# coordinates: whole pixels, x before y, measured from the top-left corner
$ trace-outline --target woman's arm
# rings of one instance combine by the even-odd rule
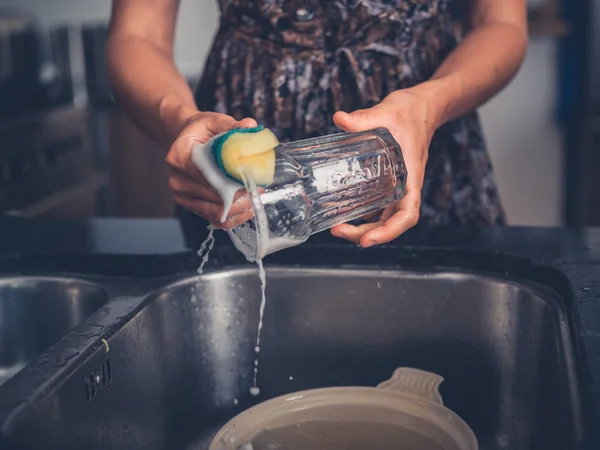
[[[438,114],[438,126],[473,110],[483,104],[507,85],[517,72],[525,56],[528,38],[527,23],[526,0],[470,0],[470,14],[468,22],[469,29],[467,35],[457,48],[449,55],[429,81],[412,88],[414,92],[427,98]]]
[[[190,87],[175,66],[173,59],[173,47],[175,27],[179,0],[113,0],[113,5],[107,47],[108,72],[114,95],[121,106],[137,125],[155,140],[168,149],[189,120],[198,113]]]
[[[256,121],[247,118],[238,122],[228,115],[198,111],[191,89],[173,62],[173,42],[179,0],[114,0],[108,42],[107,57],[109,77],[113,91],[122,108],[139,127],[167,150],[165,160],[170,170],[169,185],[178,204],[209,220],[214,226],[231,227],[248,219],[244,215],[248,208],[244,202],[235,202],[230,211],[229,220],[224,223],[219,222],[224,209],[222,200],[191,160],[192,151],[195,146],[206,142],[213,136],[234,127],[256,126]]]
[[[367,110],[360,110],[349,114],[337,112],[333,119],[340,128],[353,132],[368,130],[378,127],[387,127],[402,147],[408,174],[405,198],[384,210],[379,221],[354,227],[346,223],[332,228],[333,235],[353,241],[364,247],[388,242],[418,223],[422,188],[430,141],[436,129],[448,121],[474,110],[503,88],[515,75],[523,60],[527,45],[526,0],[470,0],[470,31],[462,42],[445,60],[430,80],[410,88],[393,92],[379,104]]]

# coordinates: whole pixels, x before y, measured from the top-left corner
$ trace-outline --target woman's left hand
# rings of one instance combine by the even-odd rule
[[[430,141],[440,121],[441,115],[420,91],[421,85],[414,88],[396,91],[386,97],[382,102],[371,108],[352,112],[353,113],[337,112],[333,117],[335,124],[340,128],[349,132],[358,132],[383,127],[387,128],[401,147],[407,171],[406,194],[401,200],[383,210],[378,221],[355,226],[348,224],[337,225],[330,230],[334,236],[349,240],[365,248],[375,245],[389,242],[417,224],[419,217],[421,194]]]

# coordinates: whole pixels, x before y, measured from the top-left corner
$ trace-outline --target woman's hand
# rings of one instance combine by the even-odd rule
[[[421,194],[430,141],[442,115],[422,91],[421,84],[412,89],[396,91],[389,95],[379,104],[371,108],[350,113],[338,112],[334,115],[335,125],[348,132],[358,132],[383,127],[387,128],[397,141],[401,147],[407,171],[406,195],[399,201],[383,210],[378,221],[357,226],[342,224],[332,228],[331,233],[335,236],[349,240],[365,248],[378,244],[389,242],[417,224],[419,217]]]
[[[229,116],[211,112],[199,112],[188,119],[180,134],[171,147],[165,159],[170,169],[169,185],[174,194],[174,198],[177,203],[209,221],[213,226],[221,228],[231,228],[248,220],[252,215],[249,202],[242,197],[244,191],[240,190],[237,194],[226,221],[221,224],[220,220],[224,210],[223,201],[213,187],[209,185],[199,169],[192,162],[192,150],[195,145],[205,143],[212,137],[235,127],[254,127],[257,123],[252,119],[245,119],[238,121]]]

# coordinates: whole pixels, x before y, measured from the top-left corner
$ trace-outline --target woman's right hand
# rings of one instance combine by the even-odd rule
[[[175,201],[180,205],[209,221],[212,226],[220,228],[231,228],[250,219],[252,215],[250,204],[242,189],[237,193],[233,204],[226,221],[221,224],[221,219],[224,209],[223,202],[216,190],[208,183],[200,171],[192,161],[192,151],[195,145],[206,143],[212,137],[236,127],[253,127],[257,125],[255,120],[248,118],[238,121],[227,115],[210,112],[199,112],[191,117],[171,147],[165,159],[170,169],[169,186],[173,192]]]

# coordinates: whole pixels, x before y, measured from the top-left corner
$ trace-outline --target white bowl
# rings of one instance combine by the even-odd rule
[[[285,428],[286,432],[278,436],[289,435],[284,441],[293,443],[301,437],[315,442],[315,437],[306,435],[321,425],[317,440],[322,439],[323,448],[333,448],[337,439],[352,439],[352,435],[361,435],[360,428],[393,431],[394,438],[402,440],[401,447],[422,450],[479,450],[476,438],[469,426],[456,414],[444,406],[438,389],[443,379],[440,375],[411,368],[398,368],[390,379],[374,387],[341,387],[317,389],[298,392],[278,397],[259,404],[237,415],[218,432],[208,450],[264,450],[256,444],[264,434]],[[387,442],[383,448],[400,448]],[[376,441],[385,440],[380,436],[373,434]],[[371,450],[377,447],[374,443],[369,443]]]

